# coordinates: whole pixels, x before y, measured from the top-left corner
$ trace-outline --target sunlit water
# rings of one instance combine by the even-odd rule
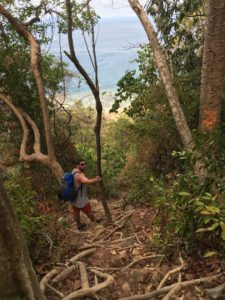
[[[99,79],[103,104],[107,110],[112,103],[118,80],[124,75],[127,70],[137,69],[137,65],[135,61],[140,44],[147,43],[147,38],[139,20],[135,17],[131,17],[115,18],[111,18],[101,19],[96,29],[97,41],[97,49],[96,47],[99,72]],[[72,78],[66,82],[66,93],[69,95],[68,98],[70,102],[80,99],[85,103],[93,104],[93,100],[89,88],[82,80],[81,84],[77,78]],[[77,31],[74,34],[74,41],[78,57],[82,65],[88,72],[91,77],[93,76],[93,71],[81,32]],[[69,64],[69,67],[72,73],[76,73],[75,67],[73,65],[63,53],[64,49],[68,51],[68,44],[66,35],[61,35],[60,40],[56,27],[55,29],[52,42],[48,52],[55,54],[58,57],[60,57],[59,42],[61,44],[63,60]]]

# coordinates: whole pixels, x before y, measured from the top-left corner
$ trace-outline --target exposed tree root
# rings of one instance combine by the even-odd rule
[[[74,269],[75,271],[75,266],[73,265],[68,267],[68,265],[67,264],[67,268],[61,271],[61,273],[56,276],[52,281],[55,283],[57,283],[66,279],[71,274]],[[69,259],[70,264],[71,263],[74,263],[84,257],[95,252],[96,249],[94,247],[93,249],[89,249],[80,253],[73,257]]]
[[[121,223],[123,224],[118,224],[123,221],[129,217],[133,214],[133,211],[129,211],[126,215],[122,214],[122,219],[120,215],[116,223],[116,228],[115,228],[112,230],[105,236],[101,239],[93,243],[105,230],[105,228],[101,229],[93,238],[90,242],[92,243],[84,245],[78,249],[84,249],[92,247],[100,247],[102,246],[102,242],[109,238],[111,235],[119,229],[123,227],[125,222]],[[122,238],[123,233],[121,232],[118,233],[121,235]]]
[[[110,234],[108,234],[102,239],[103,241],[110,237],[113,233],[124,226],[124,221],[122,224],[118,225],[117,226],[117,227],[113,229],[113,230],[108,233]]]
[[[49,284],[47,282],[45,285],[57,295],[61,297],[62,298],[66,296],[61,292],[56,289]]]
[[[225,273],[220,273],[218,274],[206,277],[196,279],[173,284],[162,288],[160,290],[156,290],[152,292],[140,295],[134,295],[130,297],[128,297],[117,299],[120,300],[132,300],[153,299],[158,296],[164,293],[168,292],[179,284],[181,288],[184,288],[188,286],[196,284],[197,285],[201,283],[208,282],[210,282],[217,279],[222,275]]]
[[[179,259],[181,263],[181,266],[178,267],[174,269],[169,271],[164,277],[160,283],[157,289],[158,290],[162,288],[165,284],[167,280],[171,275],[181,271],[184,267],[184,262],[182,258],[180,257]]]
[[[104,267],[106,268],[100,267],[92,267],[94,266],[90,267],[87,267],[87,269],[91,269],[92,270],[94,268],[96,270],[107,272],[110,271],[116,271],[121,270],[121,267]]]
[[[134,210],[130,211],[128,213],[122,214],[122,218],[118,219],[115,223],[116,224],[118,224],[122,222],[129,217],[131,217],[133,215],[134,211]]]
[[[211,299],[218,299],[222,296],[224,296],[225,288],[225,283],[223,283],[213,288],[207,289],[205,289],[206,293],[209,295]]]
[[[96,251],[96,248],[91,248],[93,249],[89,249],[80,253],[73,257],[68,260],[73,263],[74,262],[75,262],[88,255],[91,254]]]
[[[88,295],[92,295],[93,296],[99,291],[113,283],[114,279],[112,275],[106,274],[96,270],[92,269],[91,271],[100,277],[106,278],[107,279],[103,282],[99,284],[92,287],[87,288],[76,291],[69,294],[61,300],[69,300],[76,299],[80,297],[83,297]]]
[[[123,213],[119,212],[117,217],[114,219],[114,223],[115,223],[123,217],[125,215]]]
[[[132,249],[134,247],[130,245],[131,246],[128,246],[124,247],[120,245],[117,245],[113,246],[115,245],[111,245],[106,247],[108,248],[106,249],[114,250],[123,251],[128,249]],[[131,251],[130,252],[131,254]]]
[[[102,247],[103,245],[103,241],[98,241],[90,244],[86,244],[78,248],[81,250],[90,248],[95,247]]]
[[[80,231],[72,229],[69,229],[70,231],[77,234],[84,235],[84,234],[89,235],[87,234],[94,236],[94,234],[89,231]]]
[[[98,278],[96,274],[95,273],[94,278],[95,286],[99,284]]]
[[[74,291],[69,294],[65,296],[64,294],[53,287],[48,283],[57,273],[58,275],[52,281],[55,283],[62,281],[68,277],[75,268],[75,266],[70,266],[63,270],[59,269],[54,269],[49,272],[45,275],[41,281],[40,285],[43,292],[45,291],[46,286],[56,294],[65,300],[69,300],[74,299],[88,295],[91,295],[96,297],[95,293],[111,284],[114,280],[112,275],[104,273],[92,268],[91,270],[95,275],[95,286],[91,287],[89,285],[87,270],[83,262],[79,261],[78,260],[94,252],[97,249],[89,249],[84,251],[69,259],[69,263],[74,263],[78,265],[80,272],[80,276],[82,287],[80,290]],[[103,282],[98,284],[98,280],[97,276],[107,279]]]
[[[110,208],[121,208],[122,204],[121,206],[122,202],[120,199],[119,201],[115,202],[114,203],[109,205]]]
[[[109,241],[112,242],[113,244],[117,243],[116,244],[120,243],[119,244],[125,241],[132,239],[132,236],[130,236],[125,238]]]
[[[89,289],[89,285],[87,271],[85,267],[84,263],[80,262],[82,261],[78,261],[75,263],[79,266],[80,272],[80,277],[82,285],[82,289]]]
[[[65,269],[52,280],[52,282],[56,283],[61,282],[70,276],[70,275],[73,271],[74,270],[76,269],[74,265],[71,266]]]
[[[107,239],[115,232],[119,229],[123,227],[125,222],[121,223],[123,224],[117,225],[117,227],[110,231],[106,236],[99,240],[93,243],[87,244],[80,247],[78,248],[81,249],[86,249],[92,247],[101,247],[103,246],[103,242]],[[118,240],[119,242],[129,239],[130,239],[133,237],[129,237],[127,238],[111,241],[114,243],[116,243]],[[129,217],[130,216],[132,215],[130,214],[128,215],[126,215],[125,218]]]
[[[175,295],[176,297],[176,292],[178,292],[181,288],[181,287],[180,283],[177,283],[169,292],[162,300],[167,300],[174,299]]]
[[[134,235],[139,245],[143,245],[143,244],[140,240],[137,233],[134,233]]]
[[[102,228],[97,232],[96,236],[95,234],[94,236],[90,241],[90,243],[92,243],[107,229],[103,228]]]
[[[124,238],[123,237],[123,232],[119,231],[121,232],[116,232],[115,234],[120,236],[120,239]]]
[[[62,270],[60,269],[53,269],[45,275],[40,282],[40,288],[43,293],[44,293],[46,285],[46,283],[48,283],[50,279],[60,272]]]
[[[149,255],[151,256],[146,256],[139,259],[135,260],[122,269],[122,271],[125,271],[126,270],[132,266],[136,263],[147,259],[160,258],[164,256],[162,255]]]

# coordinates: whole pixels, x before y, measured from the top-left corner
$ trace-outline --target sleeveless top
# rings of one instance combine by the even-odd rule
[[[71,203],[74,206],[78,208],[83,208],[87,203],[88,205],[89,201],[87,194],[87,188],[86,184],[83,183],[81,188],[79,189],[78,194],[78,195],[75,201]],[[74,175],[74,183],[76,186],[76,188],[80,188],[79,187],[76,182],[76,176],[77,176],[80,174],[78,173]]]

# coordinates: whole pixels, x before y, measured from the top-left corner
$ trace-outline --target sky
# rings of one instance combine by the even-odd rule
[[[135,14],[133,10],[132,10],[128,1],[129,0],[92,0],[91,2],[91,6],[95,9],[98,15],[103,18],[113,17],[122,16],[135,16]],[[143,6],[146,2],[146,0],[141,0],[140,2]]]
[[[95,9],[97,13],[101,18],[105,18],[121,16],[135,16],[134,12],[131,8],[129,3],[128,0],[91,0],[91,6]],[[40,5],[40,0],[31,0],[32,4]],[[139,2],[143,5],[148,1],[146,0],[139,0]]]

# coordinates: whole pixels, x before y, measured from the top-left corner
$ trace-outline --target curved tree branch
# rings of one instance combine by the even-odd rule
[[[63,173],[63,170],[60,164],[54,159],[53,159],[48,155],[41,153],[40,144],[40,135],[38,127],[28,114],[24,112],[13,104],[10,97],[4,94],[0,94],[0,98],[3,102],[9,106],[18,119],[21,125],[23,132],[23,136],[20,149],[20,161],[28,161],[26,162],[38,161],[47,166],[51,169],[57,180],[60,181],[60,179]],[[35,140],[34,145],[34,153],[29,155],[27,154],[26,149],[27,144],[29,135],[29,130],[28,128],[27,123],[30,125],[33,131]]]
[[[22,113],[27,122],[28,123],[29,123],[33,131],[34,135],[34,152],[37,153],[41,153],[41,148],[40,133],[38,128],[36,124],[35,123],[27,113],[23,112]]]
[[[0,98],[3,102],[7,104],[14,113],[18,119],[21,125],[23,132],[23,136],[20,149],[20,160],[23,156],[23,158],[28,157],[27,153],[26,152],[26,147],[28,140],[29,130],[23,116],[23,114],[12,102],[10,97],[4,94],[0,94]]]
[[[92,80],[88,74],[82,66],[79,61],[76,55],[73,39],[72,32],[72,17],[71,4],[70,0],[66,0],[66,9],[68,21],[67,30],[68,36],[68,40],[70,52],[70,55],[68,52],[64,51],[64,52],[68,58],[72,61],[78,70],[84,78],[85,79],[93,94],[96,95],[96,87]]]
[[[34,17],[30,20],[24,23],[23,25],[26,27],[28,27],[32,25],[37,22],[40,22],[40,19],[37,15],[36,17]]]
[[[48,153],[50,159],[55,159],[55,155],[54,148],[52,141],[50,129],[50,119],[46,99],[45,94],[45,90],[39,65],[39,60],[40,48],[38,43],[33,36],[23,24],[19,23],[15,17],[7,10],[0,3],[0,14],[4,16],[19,34],[25,38],[29,43],[31,47],[31,68],[34,75],[38,90],[39,97],[41,105],[43,115],[43,119],[45,131],[45,135]]]

